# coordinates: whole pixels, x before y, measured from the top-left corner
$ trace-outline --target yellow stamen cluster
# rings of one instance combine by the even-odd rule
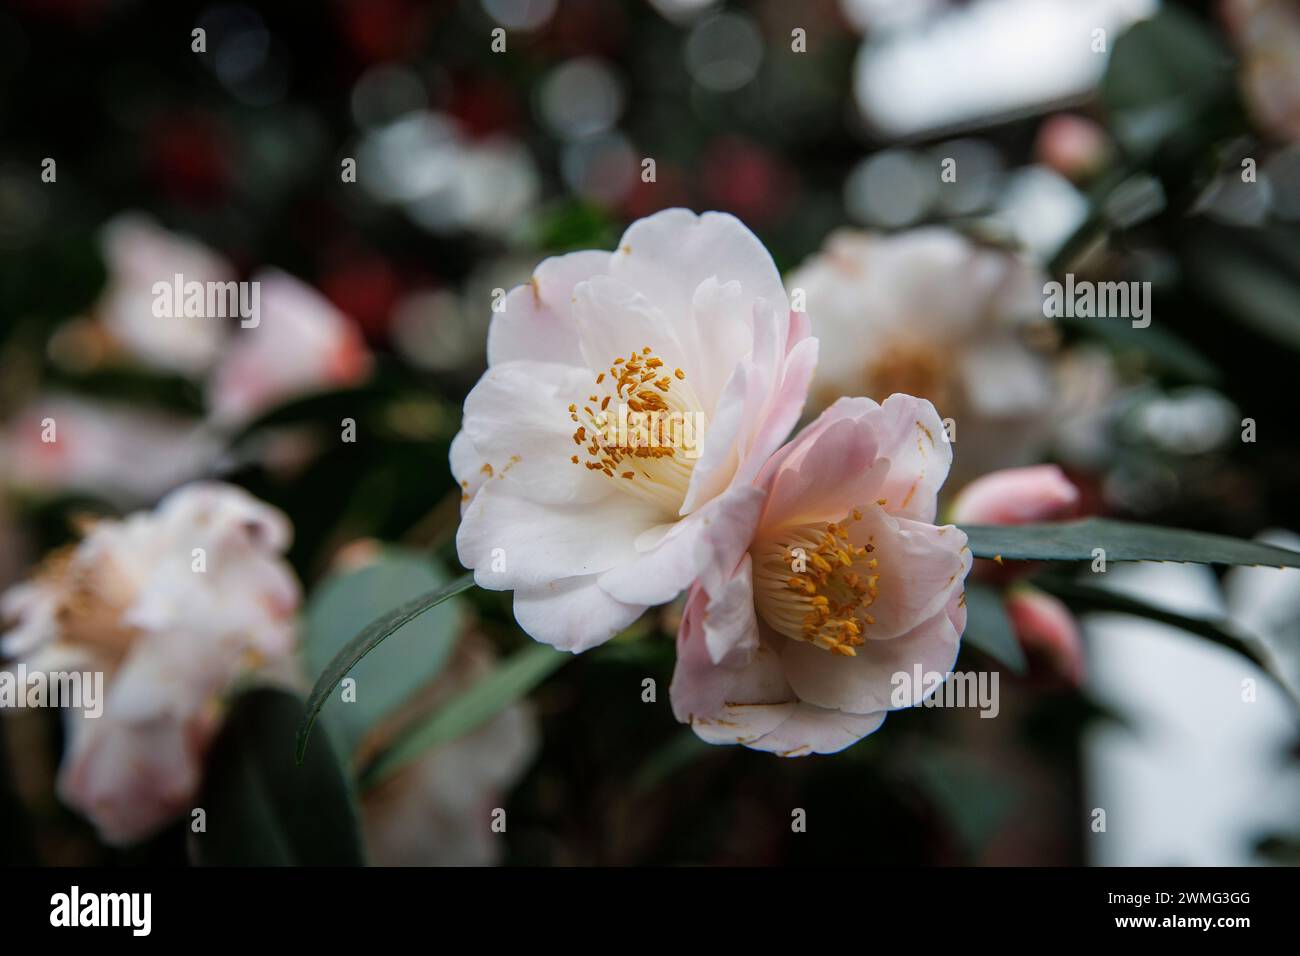
[[[879,594],[879,565],[872,542],[856,546],[850,539],[848,526],[861,519],[862,513],[856,510],[842,522],[802,528],[785,543],[763,556],[756,566],[756,597],[765,618],[774,629],[793,639],[803,641],[842,656],[857,656],[854,648],[865,644],[864,630],[876,622],[869,610]]]
[[[626,357],[617,357],[606,371],[595,375],[596,390],[581,406],[576,403],[568,405],[569,416],[576,426],[572,440],[586,455],[572,455],[571,462],[613,478],[618,477],[635,483],[670,484],[677,494],[684,490],[694,463],[677,454],[680,435],[674,433],[673,414],[683,415],[693,413],[698,405],[689,389],[682,389],[686,376],[680,368],[669,370],[648,345]],[[619,430],[621,406],[636,416],[622,434]],[[672,504],[662,488],[653,488],[644,495]]]

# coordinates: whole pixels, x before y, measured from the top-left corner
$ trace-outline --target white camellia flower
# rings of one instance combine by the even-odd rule
[[[806,317],[792,312],[780,276],[761,242],[733,216],[671,209],[631,224],[614,252],[579,252],[543,261],[529,283],[511,291],[489,329],[489,369],[466,399],[462,430],[452,445],[451,468],[464,490],[465,508],[457,540],[460,558],[483,588],[514,591],[514,614],[523,628],[540,641],[575,652],[599,645],[635,619],[646,607],[668,601],[688,586],[707,563],[744,552],[761,503],[761,492],[750,483],[799,418],[816,357],[817,341],[809,337]]]
[[[95,310],[112,338],[136,359],[154,368],[195,376],[205,373],[219,353],[229,324],[224,320],[205,316],[156,316],[154,285],[161,282],[172,288],[178,274],[184,283],[230,282],[236,277],[231,266],[221,257],[193,239],[169,232],[140,214],[124,214],[107,223],[102,232],[101,242],[108,272],[108,283]]]
[[[1042,288],[1046,278],[1026,259],[976,244],[947,229],[925,228],[890,236],[844,230],[831,235],[824,248],[786,278],[788,287],[806,294],[806,308],[823,349],[811,397],[819,409],[842,397],[864,396],[880,401],[897,392],[931,400],[943,418],[953,418],[959,454],[954,457],[954,478],[960,482],[983,472],[1030,461],[1052,410],[1052,383],[1048,361],[1024,342],[1027,324],[1043,320]]]
[[[148,837],[185,810],[199,787],[203,753],[219,726],[221,701],[238,677],[252,671],[288,673],[301,591],[283,555],[291,530],[283,514],[233,486],[200,482],[180,489],[165,498],[154,511],[96,523],[79,543],[52,555],[30,580],[7,591],[0,602],[0,614],[13,624],[0,641],[0,654],[24,662],[30,671],[98,671],[107,675],[101,716],[68,711],[68,743],[58,777],[59,796],[93,821],[106,841],[122,845]]]

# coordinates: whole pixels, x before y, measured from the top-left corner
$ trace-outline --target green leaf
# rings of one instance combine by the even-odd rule
[[[1094,549],[1104,549],[1106,561],[1166,561],[1234,565],[1261,565],[1275,567],[1300,567],[1300,553],[1222,535],[1096,518],[1079,521],[1008,526],[961,526],[968,536],[969,545],[975,557],[1014,560],[1077,561],[1092,560]]]
[[[425,722],[409,729],[365,770],[362,783],[363,789],[380,783],[427,750],[465,735],[526,695],[573,656],[542,644],[531,644],[516,652],[492,672],[452,699]]]
[[[1117,38],[1101,86],[1101,96],[1109,115],[1111,127],[1120,142],[1135,156],[1149,155],[1172,138],[1184,138],[1191,132],[1208,136],[1196,127],[1211,127],[1205,116],[1210,109],[1233,101],[1233,60],[1209,28],[1193,15],[1165,5],[1156,16],[1138,22]]]
[[[207,758],[204,784],[196,805],[205,811],[206,831],[190,835],[194,860],[201,865],[362,865],[364,861],[357,813],[345,777],[327,741],[321,736],[300,758],[300,765],[288,760],[290,736],[304,715],[304,703],[297,697],[278,689],[260,688],[237,695]]]
[[[442,670],[465,618],[461,603],[451,599],[433,608],[390,637],[381,650],[356,663],[349,672],[360,688],[355,701],[346,702],[330,696],[321,711],[342,736],[348,754],[374,725],[389,716]],[[309,673],[323,673],[352,637],[394,607],[447,586],[449,577],[433,562],[414,552],[390,549],[371,565],[327,578],[314,592],[306,607],[303,650]]]
[[[298,732],[297,759],[302,760],[316,719],[327,698],[343,678],[371,651],[397,630],[437,605],[469,589],[474,583],[472,574],[467,573],[445,586],[409,601],[374,621],[351,640],[336,654],[317,681],[308,699],[306,713]]]
[[[1136,596],[1078,581],[1045,576],[1035,580],[1034,585],[1066,602],[1075,613],[1090,613],[1107,612],[1134,615],[1179,628],[1247,657],[1276,680],[1290,696],[1290,689],[1279,679],[1270,662],[1260,655],[1254,645],[1227,619],[1184,615],[1150,603]]]
[[[965,590],[965,599],[967,611],[967,622],[963,639],[970,644],[1008,666],[1014,673],[1023,674],[1027,668],[1027,662],[1023,651],[1015,637],[1013,628],[1007,615],[1001,593],[993,587],[967,579]]]

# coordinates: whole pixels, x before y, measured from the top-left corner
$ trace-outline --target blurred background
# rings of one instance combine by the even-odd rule
[[[896,0],[340,0],[264,3],[7,0],[0,20],[0,587],[20,581],[88,515],[125,515],[195,477],[222,477],[284,511],[295,528],[289,558],[304,587],[301,673],[309,684],[339,646],[375,616],[453,575],[459,498],[446,461],[464,396],[481,372],[494,290],[519,285],[546,254],[613,246],[627,222],[668,206],[732,211],[762,238],[784,274],[807,264],[840,228],[890,235],[941,227],[977,248],[1019,256],[1041,275],[1151,282],[1152,327],[1102,317],[1023,322],[1014,334],[1052,376],[1031,442],[987,439],[994,456],[956,478],[1031,461],[1058,462],[1083,493],[1084,511],[1245,537],[1300,528],[1300,417],[1292,391],[1300,334],[1300,6],[1287,0]],[[957,669],[1002,669],[1000,719],[969,710],[917,710],[891,715],[884,730],[834,758],[792,760],[700,743],[666,707],[678,608],[652,611],[625,636],[582,658],[531,666],[505,596],[476,590],[426,616],[365,663],[392,692],[363,715],[325,708],[376,862],[562,864],[702,863],[1025,864],[1279,863],[1297,859],[1300,782],[1294,701],[1240,657],[1171,627],[1113,613],[1084,615],[1079,647],[1004,665],[968,640]],[[62,731],[51,714],[4,714],[0,854],[13,863],[184,862],[190,854],[181,822],[139,845],[109,848],[53,794]],[[1294,648],[1300,636],[1300,574],[1155,565],[1116,570],[1113,585],[1182,611],[1230,619],[1267,646]],[[153,281],[173,275],[247,279],[275,269],[298,280],[263,305],[267,333],[248,346],[230,328],[166,337],[149,311]],[[487,721],[436,731],[398,768],[375,755],[505,660],[517,667],[514,696]],[[42,445],[39,422],[50,415],[76,440]],[[484,806],[508,810],[507,834],[483,834]],[[359,441],[337,441],[341,419],[355,419]],[[1241,705],[1241,680],[1258,679],[1259,699]],[[808,810],[807,833],[790,832],[794,807]],[[870,315],[844,335],[871,343]],[[641,701],[646,676],[661,689],[657,704]]]

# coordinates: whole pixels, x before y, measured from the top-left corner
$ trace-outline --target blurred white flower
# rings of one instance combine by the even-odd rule
[[[200,784],[202,756],[220,722],[220,701],[238,677],[261,668],[279,669],[291,654],[300,590],[292,570],[282,556],[292,532],[284,515],[233,486],[198,482],[172,493],[153,511],[95,523],[79,543],[51,555],[30,580],[7,591],[0,601],[0,613],[13,624],[0,641],[0,654],[23,661],[32,670],[88,670],[106,673],[106,698],[99,718],[68,711],[68,742],[57,782],[61,798],[93,821],[106,841],[122,845],[148,837],[185,810]]]
[[[470,139],[454,118],[441,113],[417,110],[366,132],[358,147],[358,164],[369,172],[360,182],[378,200],[402,206],[411,219],[432,232],[475,231],[501,236],[514,228],[540,196],[540,179],[528,147],[501,133],[482,140]]]
[[[435,748],[362,798],[363,831],[371,862],[385,866],[483,866],[498,863],[505,838],[491,830],[492,811],[501,806],[505,792],[517,782],[537,751],[537,727],[531,710],[526,703],[516,703],[466,735]],[[462,637],[423,705],[436,708],[469,687],[493,669],[496,656],[489,641],[471,630]]]
[[[81,492],[118,504],[150,503],[167,491],[206,472],[220,453],[220,444],[195,420],[133,406],[52,393],[38,398],[17,413],[0,435],[0,480],[7,485],[42,492]]]
[[[154,283],[164,282],[171,288],[177,274],[186,282],[226,282],[236,279],[231,266],[221,257],[193,239],[169,232],[140,214],[122,214],[105,225],[101,240],[109,280],[95,310],[113,340],[135,359],[150,367],[191,376],[202,375],[216,359],[227,328],[227,322],[209,317],[159,317],[154,314]]]
[[[1026,342],[1028,326],[1043,320],[1042,291],[1044,277],[1027,259],[977,245],[946,229],[926,228],[889,236],[845,230],[833,234],[823,248],[786,279],[793,297],[802,289],[812,329],[823,344],[813,386],[813,408],[824,408],[841,396],[865,396],[881,401],[896,392],[930,399],[943,417],[956,421],[953,474],[957,483],[984,472],[1030,461],[1051,410],[1052,388],[1050,363]]]
[[[260,283],[260,320],[257,325],[232,331],[234,339],[221,358],[208,385],[208,402],[212,416],[223,425],[241,424],[283,402],[314,392],[356,385],[368,375],[372,359],[356,325],[313,288],[278,270],[266,270],[253,278]]]

